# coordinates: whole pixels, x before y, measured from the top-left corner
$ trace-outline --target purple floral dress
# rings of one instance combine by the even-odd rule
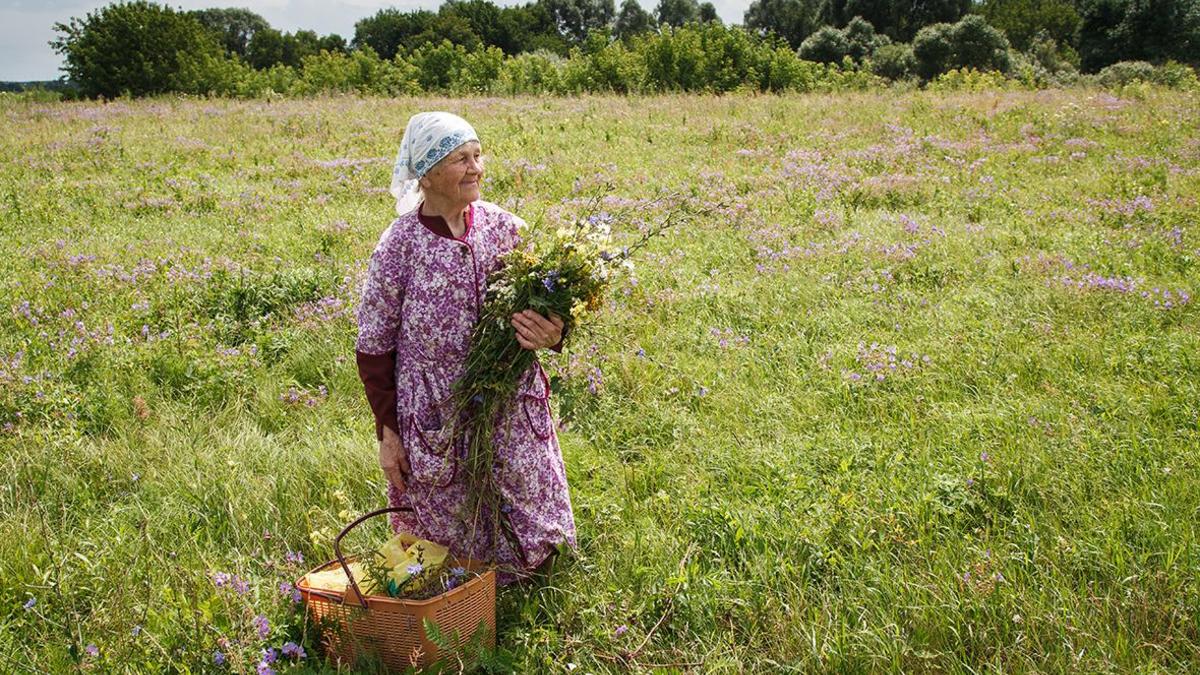
[[[462,443],[450,448],[448,396],[464,370],[471,334],[482,307],[488,275],[497,268],[499,257],[519,244],[518,218],[494,204],[478,200],[470,207],[467,228],[460,239],[436,233],[420,221],[417,209],[396,219],[382,236],[371,257],[358,318],[357,352],[373,356],[395,352],[396,425],[411,466],[405,493],[389,485],[390,504],[411,507],[414,511],[393,515],[393,527],[448,546],[455,555],[498,562],[502,569],[529,570],[542,563],[558,544],[575,545],[575,529],[563,463],[548,402],[550,390],[544,371],[536,360],[524,374],[515,398],[502,409],[493,440],[497,455],[495,477],[509,523],[520,544],[517,552],[504,536],[493,542],[492,527],[463,517],[466,489],[460,462]],[[512,574],[500,574],[502,584],[513,579]]]

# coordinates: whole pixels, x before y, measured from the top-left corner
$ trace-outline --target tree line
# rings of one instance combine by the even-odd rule
[[[538,0],[502,8],[489,0],[447,0],[435,11],[385,9],[356,22],[352,38],[306,30],[282,33],[253,11],[235,8],[183,11],[145,0],[115,3],[55,26],[54,49],[63,56],[66,75],[82,96],[149,95],[168,92],[250,95],[348,89],[386,93],[494,90],[502,78],[512,92],[705,90],[724,91],[741,86],[764,90],[795,89],[817,77],[848,77],[839,73],[864,73],[883,78],[928,80],[953,69],[971,68],[1045,79],[1076,72],[1094,73],[1123,61],[1191,63],[1200,59],[1200,0],[753,0],[740,26],[724,26],[710,1],[660,0],[652,13],[633,0],[612,0]]]

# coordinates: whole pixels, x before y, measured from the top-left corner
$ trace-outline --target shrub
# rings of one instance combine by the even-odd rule
[[[1008,41],[1001,32],[990,26],[980,15],[968,15],[955,24],[939,23],[923,27],[917,34],[912,43],[913,53],[917,63],[917,72],[924,79],[928,80],[951,69],[967,69],[1008,71],[1011,66]]]
[[[849,45],[848,55],[857,61],[861,61],[871,56],[880,48],[891,43],[889,36],[876,33],[873,25],[861,17],[855,16],[847,24],[843,30]]]
[[[1189,66],[1172,61],[1157,67],[1145,61],[1121,61],[1105,67],[1095,78],[1102,85],[1108,87],[1118,87],[1137,82],[1149,83],[1177,89],[1192,90],[1200,89],[1200,82],[1198,82],[1196,72]]]
[[[72,80],[78,83],[81,93],[88,97],[113,97],[123,94],[138,96],[162,93],[176,89],[181,69],[188,68],[194,72],[188,78],[194,78],[196,69],[209,67],[208,57],[223,58],[223,49],[211,33],[192,16],[154,3],[140,1],[113,4],[87,14],[85,19],[72,18],[68,24],[57,23],[53,30],[62,34],[50,43],[66,59],[65,69]]]
[[[1011,88],[1011,82],[1002,74],[996,71],[982,71],[969,68],[959,69],[955,68],[940,75],[928,84],[928,89],[932,91],[969,91],[973,92],[995,90],[1001,90]]]
[[[458,78],[466,61],[467,52],[464,46],[452,44],[449,40],[444,40],[436,45],[429,44],[418,48],[405,60],[416,67],[418,83],[423,91],[450,91]]]
[[[1007,72],[1011,65],[1009,58],[1009,42],[1002,32],[989,25],[981,15],[970,14],[951,26],[951,41],[954,51],[953,67]]]
[[[498,87],[498,82],[504,59],[504,54],[498,47],[490,46],[467,53],[463,60],[459,75],[454,84],[454,90],[458,93],[487,93]]]
[[[916,64],[916,72],[922,79],[929,80],[953,67],[952,65],[954,52],[951,25],[946,23],[937,23],[921,28],[917,33],[912,42],[912,51]]]
[[[562,79],[563,59],[554,53],[543,50],[524,53],[505,59],[500,72],[500,91],[509,95],[524,94],[558,93],[562,91]]]
[[[828,25],[823,27],[805,39],[801,44],[799,54],[802,59],[823,63],[839,63],[850,53],[850,43],[843,31]]]
[[[893,80],[908,79],[917,73],[917,62],[914,56],[912,46],[904,43],[893,43],[880,46],[870,58],[870,69],[877,75]]]
[[[1104,86],[1113,87],[1125,85],[1135,81],[1153,82],[1154,66],[1146,61],[1121,61],[1108,66],[1100,71],[1097,76],[1097,80]]]

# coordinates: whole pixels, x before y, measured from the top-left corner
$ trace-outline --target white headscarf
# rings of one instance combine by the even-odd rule
[[[466,142],[479,140],[475,131],[467,121],[449,112],[424,112],[412,116],[407,125],[393,169],[390,192],[397,200],[396,207],[397,213],[402,215],[414,209],[422,199],[418,181],[439,161]]]

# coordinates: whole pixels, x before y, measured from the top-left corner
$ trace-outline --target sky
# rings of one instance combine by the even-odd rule
[[[112,0],[46,0],[40,1],[0,0],[0,81],[29,81],[58,79],[62,60],[47,43],[57,36],[52,27],[57,23],[67,23],[71,17],[83,18],[89,12],[110,4]],[[164,2],[173,7],[189,10],[210,7],[244,7],[261,15],[275,28],[287,32],[303,29],[313,30],[320,34],[337,33],[348,40],[353,37],[355,21],[391,6],[405,12],[418,9],[435,9],[441,4],[440,0],[224,0],[213,1]],[[725,24],[741,23],[751,0],[711,0]],[[638,0],[647,11],[652,11],[659,0]],[[499,5],[521,4],[521,0],[492,0]]]

